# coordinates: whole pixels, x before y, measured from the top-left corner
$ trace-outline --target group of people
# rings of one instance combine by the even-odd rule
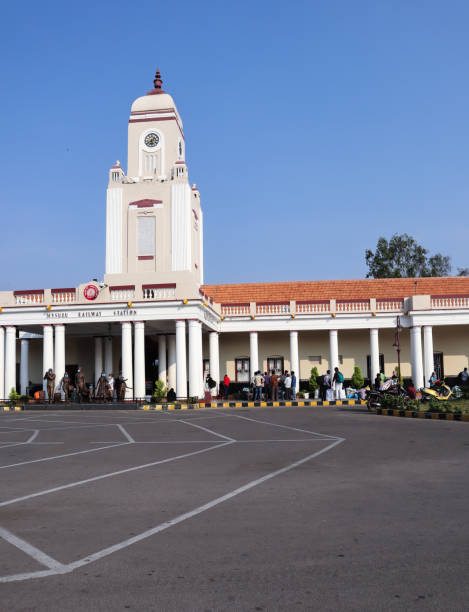
[[[277,374],[275,370],[263,373],[259,370],[253,374],[252,383],[254,392],[253,401],[261,401],[262,399],[275,401],[284,399],[288,400],[292,399],[296,400],[297,386],[297,378],[293,370],[290,374],[286,369],[283,373]]]
[[[124,400],[127,387],[126,381],[121,372],[116,379],[111,372],[108,375],[103,371],[97,381],[96,387],[87,384],[84,373],[80,367],[77,368],[73,384],[70,375],[66,371],[59,383],[56,387],[56,375],[51,367],[47,370],[44,376],[44,380],[46,381],[47,393],[49,403],[62,400],[62,395],[65,403],[73,399],[79,402],[89,401],[93,399],[103,402],[113,402],[115,397],[119,402]]]

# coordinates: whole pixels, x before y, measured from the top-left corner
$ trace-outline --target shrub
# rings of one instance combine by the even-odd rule
[[[12,387],[9,396],[9,400],[14,403],[18,402],[21,398],[21,394],[16,391],[15,388]]]
[[[364,385],[364,378],[362,374],[361,369],[359,366],[355,366],[353,374],[351,380],[351,386],[356,389],[361,389]]]
[[[163,381],[159,380],[156,380],[154,390],[153,397],[156,401],[160,401],[163,397],[165,397],[167,393],[167,389]]]
[[[308,385],[309,387],[310,392],[314,393],[318,388],[319,390],[319,383],[317,379],[318,379],[319,375],[317,367],[314,367],[311,369],[311,373]]]

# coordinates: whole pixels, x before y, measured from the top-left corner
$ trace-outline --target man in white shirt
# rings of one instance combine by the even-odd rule
[[[115,380],[112,373],[109,373],[107,379],[107,384],[108,400],[112,402],[114,398],[114,394]]]
[[[291,386],[292,382],[291,375],[287,372],[285,372],[284,384],[285,388],[285,399],[290,400],[291,398]]]

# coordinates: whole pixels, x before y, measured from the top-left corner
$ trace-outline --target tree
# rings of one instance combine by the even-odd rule
[[[373,278],[395,278],[414,277],[447,276],[451,273],[451,266],[450,257],[437,253],[429,257],[427,249],[417,243],[414,238],[405,233],[400,235],[395,233],[389,241],[384,237],[380,237],[377,243],[375,251],[367,249],[365,253],[365,259],[369,269],[366,276]]]
[[[159,380],[156,380],[155,383],[153,397],[155,401],[159,401],[164,397],[165,397],[167,393],[167,389],[163,381]]]
[[[351,386],[356,389],[361,389],[364,385],[364,379],[362,374],[361,369],[359,366],[355,366],[353,374],[351,380]]]
[[[462,276],[466,277],[469,276],[469,268],[457,268],[458,273],[457,276],[464,277]]]

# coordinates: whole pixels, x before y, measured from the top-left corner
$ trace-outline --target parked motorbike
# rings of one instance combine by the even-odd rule
[[[442,380],[437,380],[432,386],[423,388],[421,392],[422,394],[422,401],[428,401],[434,399],[440,401],[445,401],[449,399],[453,394],[451,388]]]

